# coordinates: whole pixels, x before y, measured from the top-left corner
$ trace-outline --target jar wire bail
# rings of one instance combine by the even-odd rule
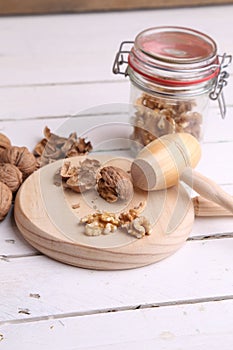
[[[121,74],[125,76],[127,76],[128,57],[129,52],[130,54],[129,45],[130,47],[131,45],[130,50],[134,43],[133,41],[123,41],[120,45],[119,49],[115,57],[115,58],[112,71],[113,71],[114,74]],[[124,64],[126,65],[123,71],[122,66]],[[126,56],[127,54],[127,58]]]
[[[232,56],[225,53],[222,55],[218,55],[218,58],[222,60],[221,61],[219,65],[219,74],[218,74],[214,88],[210,93],[209,96],[211,100],[218,100],[219,107],[222,119],[224,119],[226,115],[226,107],[225,100],[223,92],[223,88],[227,85],[227,79],[229,78],[229,74],[225,69],[231,64],[232,60]]]

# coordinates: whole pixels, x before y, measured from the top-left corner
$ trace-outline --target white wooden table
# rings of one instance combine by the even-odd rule
[[[233,218],[196,218],[189,241],[174,255],[156,264],[134,270],[111,272],[86,270],[62,264],[42,255],[26,243],[18,231],[12,213],[0,225],[0,348],[5,350],[50,349],[156,349],[187,350],[199,349],[224,350],[233,348]],[[148,27],[162,25],[178,25],[192,27],[209,34],[217,41],[220,53],[226,52],[233,55],[233,5],[196,8],[50,16],[0,18],[0,132],[6,133],[15,145],[26,145],[31,149],[42,136],[42,130],[46,124],[54,131],[65,130],[66,123],[70,116],[77,114],[77,130],[80,135],[91,127],[105,122],[125,121],[125,115],[122,111],[122,104],[127,104],[129,97],[129,80],[111,74],[111,68],[115,53],[122,40],[133,39],[138,32]],[[233,80],[231,75],[225,94],[228,110],[227,118],[222,122],[216,102],[212,104],[203,147],[203,156],[197,170],[210,177],[233,195],[233,167],[232,163],[233,141]],[[96,114],[96,105],[114,104],[114,108],[107,113]]]

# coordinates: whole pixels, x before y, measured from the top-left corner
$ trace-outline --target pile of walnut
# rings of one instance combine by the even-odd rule
[[[108,202],[112,203],[118,200],[129,200],[132,198],[134,189],[129,174],[120,168],[112,166],[101,167],[101,165],[99,161],[95,159],[86,159],[75,166],[69,161],[65,161],[63,165],[54,176],[54,184],[59,186],[62,184],[65,189],[69,189],[79,193],[82,193],[91,189],[96,189],[100,196]],[[85,234],[89,236],[98,236],[102,234],[105,235],[115,232],[119,228],[126,229],[129,234],[137,238],[141,238],[151,233],[151,229],[149,221],[143,216],[139,216],[139,215],[143,208],[142,202],[139,206],[119,215],[107,212],[96,212],[80,219],[80,224],[85,224]]]
[[[92,146],[90,142],[86,142],[84,138],[78,138],[75,132],[70,134],[68,138],[58,136],[52,133],[48,127],[45,127],[44,132],[44,137],[36,146],[32,154],[26,147],[12,146],[8,137],[0,133],[0,221],[3,220],[9,211],[11,206],[13,197],[24,180],[37,169],[58,159],[80,155],[83,155],[92,150]]]
[[[9,211],[12,203],[13,196],[17,191],[22,183],[29,175],[35,171],[36,167],[36,160],[33,154],[25,147],[12,146],[10,141],[8,137],[3,134],[0,134],[0,221],[3,220]]]
[[[192,109],[195,107],[195,102],[190,100],[184,101],[173,101],[172,104],[156,97],[144,93],[137,99],[135,116],[132,118],[132,122],[134,129],[131,139],[145,146],[146,145],[155,139],[166,134],[181,132],[186,132],[191,134],[199,140],[201,136],[202,115]]]
[[[103,212],[97,212],[93,214],[90,214],[80,219],[80,224],[85,224],[85,234],[89,236],[98,236],[102,234],[106,235],[110,234],[114,232],[119,228],[126,229],[127,233],[139,239],[151,234],[151,226],[149,220],[144,216],[139,216],[143,205],[141,202],[139,206],[129,210],[128,212],[124,212],[119,215],[113,213]]]
[[[35,146],[34,150],[34,154],[37,160],[38,167],[42,167],[47,164],[51,163],[59,159],[77,156],[86,154],[92,150],[91,142],[86,142],[84,138],[77,138],[76,132],[71,133],[68,138],[61,137],[51,132],[47,125],[44,129],[44,138]]]

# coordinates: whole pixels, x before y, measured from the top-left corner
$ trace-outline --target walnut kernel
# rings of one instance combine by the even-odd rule
[[[122,213],[119,215],[107,212],[97,212],[88,215],[80,219],[80,224],[85,224],[85,234],[89,236],[96,236],[110,234],[114,232],[119,228],[125,228],[129,234],[139,239],[151,233],[151,226],[149,220],[143,216],[139,216],[140,212],[144,209],[145,203],[139,203],[139,205],[129,210],[129,212]]]
[[[105,212],[101,213],[97,212],[97,213],[86,215],[88,216],[86,216],[79,220],[81,224],[85,224],[85,234],[89,236],[97,236],[102,234],[106,235],[112,233],[116,231],[120,224],[120,222],[116,215],[112,213],[109,213]]]
[[[141,238],[145,236],[146,235],[150,235],[151,233],[151,226],[148,220],[148,219],[143,216],[139,216],[141,217],[136,217],[133,221],[129,222],[122,226],[126,228],[128,233],[131,235],[136,237],[137,238]]]

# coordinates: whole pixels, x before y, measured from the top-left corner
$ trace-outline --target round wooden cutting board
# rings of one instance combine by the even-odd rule
[[[62,262],[76,266],[93,269],[111,270],[135,268],[156,262],[174,253],[186,240],[192,228],[194,217],[193,205],[187,192],[181,185],[175,186],[167,190],[147,192],[135,189],[133,197],[127,202],[119,201],[110,204],[100,197],[95,189],[85,192],[81,194],[54,184],[54,176],[65,160],[59,160],[38,170],[25,181],[16,195],[14,214],[17,226],[24,237],[30,244],[41,252],[52,258]],[[144,205],[141,214],[148,218],[152,226],[152,231],[151,235],[138,239],[130,235],[123,229],[119,229],[115,232],[108,235],[92,236],[85,236],[84,225],[79,223],[80,218],[88,214],[98,211],[104,211],[119,214],[139,205],[140,202]],[[97,159],[101,162],[101,166],[111,165],[123,168],[124,170],[129,171],[132,160],[128,158],[114,158],[109,155],[94,155],[87,158]],[[75,157],[67,160],[76,166],[87,157]]]

